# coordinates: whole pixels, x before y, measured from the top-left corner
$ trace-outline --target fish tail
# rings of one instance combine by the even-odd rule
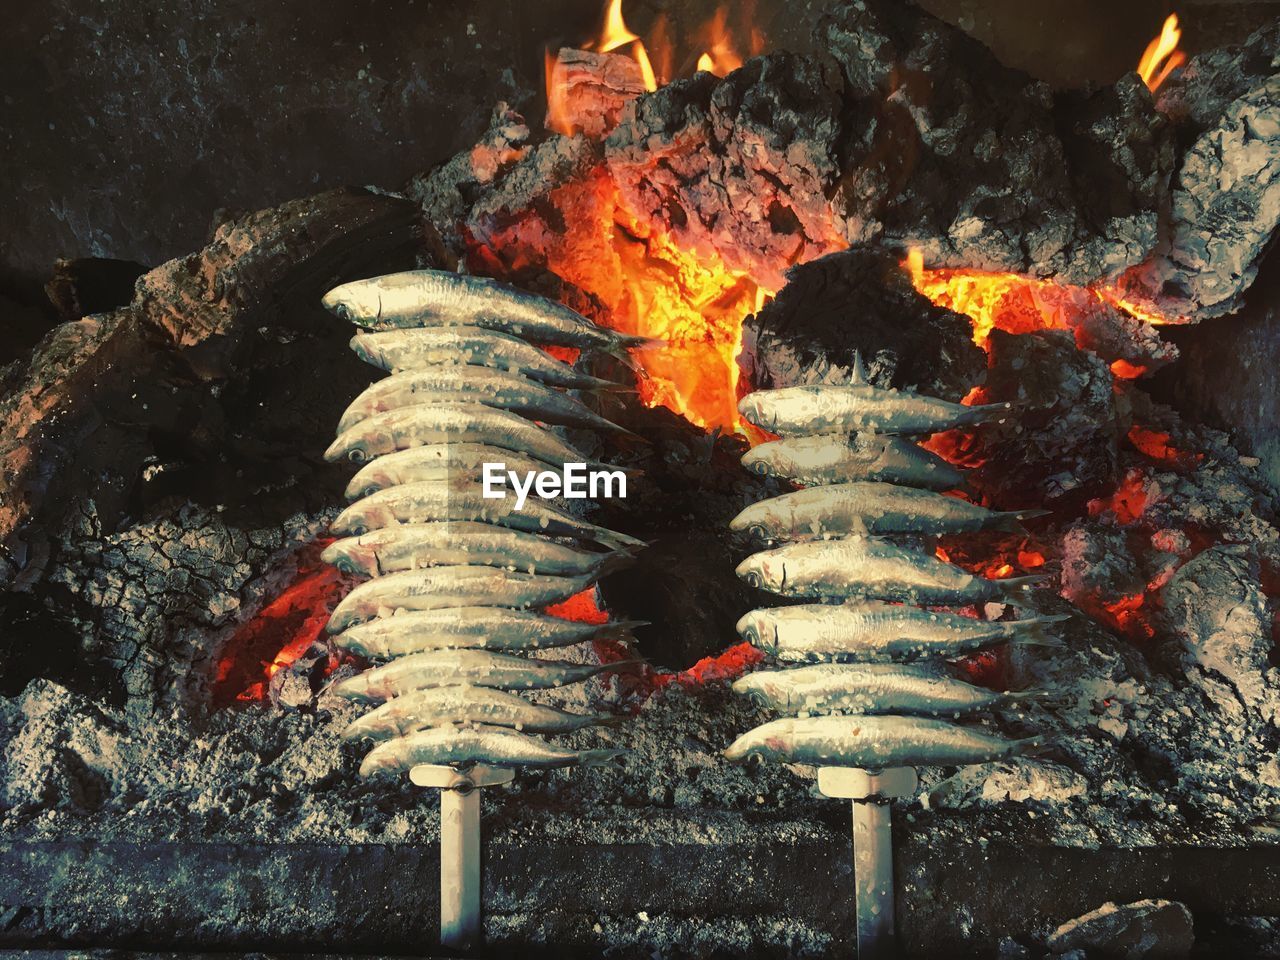
[[[1051,647],[1063,647],[1067,645],[1059,638],[1048,635],[1045,631],[1046,627],[1072,619],[1068,613],[1058,615],[1049,615],[1017,621],[1008,621],[1006,634],[1015,644]]]
[[[635,657],[596,665],[592,667],[588,675],[592,676],[607,672],[623,672],[649,665],[648,661],[642,658]]]
[[[611,763],[627,755],[631,751],[616,749],[581,750],[578,754],[578,764],[584,766],[598,766]]]
[[[1061,649],[1067,647],[1067,643],[1059,638],[1047,636],[1038,631],[1023,635],[1013,635],[1009,641],[1016,646],[1025,646]]]
[[[996,584],[1002,598],[1008,602],[1018,602],[1024,598],[1025,591],[1035,585],[1043,582],[1046,578],[1042,575],[1027,576],[1003,579],[991,582]]]
[[[636,561],[636,554],[640,548],[619,548],[605,555],[592,572],[592,576],[596,579],[601,579],[634,565]]]
[[[632,631],[636,628],[649,625],[649,621],[637,620],[628,620],[624,621],[611,622],[600,625],[592,639],[623,641],[635,641]]]
[[[646,541],[596,525],[584,522],[584,526],[592,538],[602,545],[614,550],[633,549],[639,549],[648,545]]]
[[[1023,510],[1003,511],[997,513],[998,520],[994,525],[994,529],[1016,534],[1026,534],[1027,532],[1023,526],[1023,521],[1049,515],[1052,511],[1040,509],[1027,509]]]
[[[960,425],[978,425],[1013,417],[1020,415],[1030,407],[1026,401],[1015,401],[1013,402],[1002,402],[979,405],[968,408],[967,414],[961,417]]]
[[[626,349],[648,349],[663,348],[669,346],[669,341],[659,338],[654,338],[641,335],[619,334],[615,337],[617,345]]]
[[[607,727],[610,728],[617,727],[630,722],[633,718],[627,715],[622,715],[606,713],[597,713],[589,716],[590,725]]]
[[[1056,746],[1058,742],[1057,738],[1049,736],[1033,736],[1012,741],[1005,750],[1005,755],[1010,757],[1040,754]]]

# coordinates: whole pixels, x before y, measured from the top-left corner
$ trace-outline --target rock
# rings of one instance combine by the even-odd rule
[[[1219,545],[1203,551],[1179,569],[1162,592],[1162,603],[1172,634],[1180,645],[1193,682],[1206,674],[1226,680],[1242,706],[1274,722],[1280,701],[1276,691],[1280,680],[1269,659],[1273,645],[1271,604],[1262,589],[1258,555],[1253,549],[1242,545]]]
[[[911,5],[872,0],[841,3],[824,22],[819,45],[830,51],[844,78],[844,158],[833,204],[844,237],[853,245],[874,242],[897,247],[919,246],[928,265],[1026,273],[1076,283],[1091,281],[1141,261],[1157,245],[1157,211],[1166,196],[1173,156],[1168,128],[1136,74],[1125,75],[1112,87],[1054,98],[1047,86],[999,63],[988,49],[959,30]]]
[[[1048,938],[1047,946],[1057,954],[1074,950],[1084,950],[1088,956],[1115,957],[1136,960],[1143,958],[1174,958],[1188,956],[1194,941],[1192,914],[1183,904],[1166,900],[1148,899],[1122,905],[1110,901],[1097,909],[1059,926]]]
[[[746,383],[756,390],[816,383],[847,383],[857,353],[861,355],[871,380],[879,386],[912,387],[926,394],[958,402],[983,375],[984,353],[973,342],[969,318],[935,305],[915,291],[907,274],[894,257],[878,251],[856,249],[837,253],[791,269],[778,296],[744,324],[743,347],[739,360]]]
[[[1060,804],[1087,793],[1089,783],[1082,775],[1061,765],[1021,758],[966,767],[932,788],[922,800],[929,808],[958,810],[1010,802],[1018,803],[1032,801]]]

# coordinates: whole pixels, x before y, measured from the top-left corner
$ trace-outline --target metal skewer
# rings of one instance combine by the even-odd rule
[[[876,771],[853,768],[820,767],[818,771],[817,787],[824,796],[851,800],[857,934],[857,957],[861,960],[886,960],[896,954],[896,944],[893,857],[890,799],[914,794],[919,784],[915,768],[899,767]]]
[[[476,765],[464,772],[449,766],[423,764],[413,767],[408,774],[414,785],[437,788],[440,792],[440,940],[442,946],[460,950],[472,948],[481,941],[481,865],[479,789],[508,783],[515,777],[510,769]]]

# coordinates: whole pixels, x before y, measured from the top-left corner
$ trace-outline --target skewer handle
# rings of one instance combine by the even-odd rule
[[[511,770],[477,765],[464,772],[446,765],[417,765],[410,770],[410,780],[417,785],[440,789],[440,938],[442,946],[461,951],[475,947],[481,940],[481,861],[479,788],[510,782],[515,777]]]

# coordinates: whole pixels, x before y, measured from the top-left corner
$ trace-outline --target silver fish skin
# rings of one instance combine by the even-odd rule
[[[833,599],[856,598],[901,601],[921,605],[959,605],[999,600],[1016,604],[1022,591],[1041,578],[1033,577],[987,580],[928,554],[904,548],[878,538],[852,537],[795,543],[750,555],[735,570],[748,585],[783,596],[811,599]]]
[[[841,661],[876,662],[912,660],[927,657],[955,657],[1009,641],[1054,645],[1058,643],[1043,636],[1044,627],[1070,618],[1066,616],[1049,616],[1010,621],[987,621],[952,613],[932,611],[913,606],[875,601],[848,601],[836,604],[813,603],[751,610],[736,623],[741,638],[779,659],[792,662]]]
[[[344,572],[374,576],[426,567],[465,564],[491,566],[528,573],[568,576],[603,575],[604,570],[617,568],[630,558],[625,552],[589,553],[561,544],[542,536],[495,525],[471,521],[439,521],[424,523],[395,524],[355,537],[344,538],[329,545],[321,554],[321,560],[337,567]]]
[[[334,314],[361,326],[378,329],[416,327],[448,327],[464,325],[493,329],[546,344],[610,351],[649,343],[645,338],[629,336],[599,326],[564,305],[491,279],[433,270],[415,270],[351,282],[328,291],[321,303]]]
[[[735,692],[752,696],[766,706],[783,713],[816,715],[836,713],[957,716],[999,706],[1016,700],[1018,695],[997,692],[956,679],[937,664],[870,663],[866,664],[821,664],[778,671],[759,671],[742,676],[732,684]]]
[[[531,497],[518,509],[514,494],[501,499],[484,498],[479,490],[466,489],[430,481],[421,481],[382,490],[350,505],[330,524],[330,531],[339,536],[356,536],[397,524],[452,521],[480,521],[520,530],[594,542],[610,548],[645,546],[644,541],[590,523],[558,509],[544,501]]]
[[[471,365],[506,370],[550,385],[576,389],[601,389],[618,387],[615,383],[583,374],[525,341],[499,332],[470,327],[455,327],[446,329],[401,329],[355,335],[350,342],[351,349],[365,362],[393,373],[444,364]]]
[[[759,475],[782,478],[808,486],[833,484],[854,481],[875,481],[939,491],[957,489],[965,484],[965,474],[943,459],[915,444],[896,436],[864,435],[824,435],[799,437],[766,442],[753,447],[741,459],[745,468]]]
[[[562,647],[598,639],[631,640],[633,627],[644,625],[642,621],[621,621],[602,624],[590,624],[567,620],[532,611],[490,607],[463,606],[421,611],[412,611],[355,625],[334,636],[333,641],[338,647],[360,656],[375,660],[389,659],[432,650],[453,649],[482,649],[513,652]]]
[[[620,432],[626,431],[592,411],[575,397],[533,380],[504,371],[469,365],[436,365],[431,367],[394,374],[373,383],[350,404],[339,422],[337,430],[339,434],[376,414],[422,403],[476,403],[513,412],[530,419],[561,425]]]
[[[530,702],[516,695],[492,688],[461,685],[420,690],[389,700],[353,721],[342,732],[341,739],[382,741],[432,727],[455,723],[476,723],[512,728],[524,732],[549,735],[568,733],[590,726],[616,724],[621,718],[608,714],[578,714]]]
[[[443,442],[414,447],[377,457],[364,465],[353,477],[345,491],[346,499],[353,500],[389,487],[425,481],[445,482],[463,489],[472,485],[478,492],[484,463],[504,463],[508,469],[523,474],[545,470],[556,466],[499,447],[474,443]]]
[[[878,388],[863,382],[853,382],[846,385],[816,385],[757,391],[746,396],[738,404],[739,413],[756,426],[783,437],[828,434],[876,433],[918,436],[1010,417],[1014,411],[1011,403],[966,406],[904,390]]]
[[[354,588],[338,605],[328,621],[328,632],[338,632],[390,610],[420,610],[459,606],[541,607],[568,599],[591,584],[593,577],[555,577],[512,572],[493,567],[460,565],[394,573],[365,582]]]
[[[618,750],[573,750],[554,747],[538,738],[499,727],[481,725],[465,727],[434,727],[380,743],[366,755],[358,771],[365,779],[380,773],[400,773],[420,764],[467,766],[477,763],[501,767],[531,767],[543,769],[604,763],[626,753]]]
[[[504,653],[463,649],[420,652],[399,658],[341,681],[334,686],[334,692],[344,698],[361,701],[381,701],[406,695],[418,690],[448,686],[471,685],[511,690],[548,689],[579,682],[602,673],[631,666],[630,661],[594,665],[566,661],[535,659]]]
[[[931,491],[869,481],[862,481],[807,488],[751,504],[730,521],[732,531],[745,531],[759,540],[799,540],[847,534],[912,534],[935,535],[994,529],[1020,531],[1021,519],[1043,515],[1046,511],[1034,510],[998,512]]]
[[[356,463],[365,463],[374,457],[425,444],[445,444],[451,441],[492,446],[533,457],[549,464],[562,464],[568,462],[591,462],[584,455],[551,432],[516,414],[475,403],[419,404],[380,413],[359,422],[339,435],[324,455],[329,463],[346,458]]]
[[[738,738],[723,754],[732,761],[755,755],[776,761],[826,766],[842,766],[876,770],[898,766],[950,766],[974,764],[1029,753],[1043,747],[1046,741],[1039,737],[1011,740],[933,718],[889,716],[827,716],[779,719],[756,728]]]

